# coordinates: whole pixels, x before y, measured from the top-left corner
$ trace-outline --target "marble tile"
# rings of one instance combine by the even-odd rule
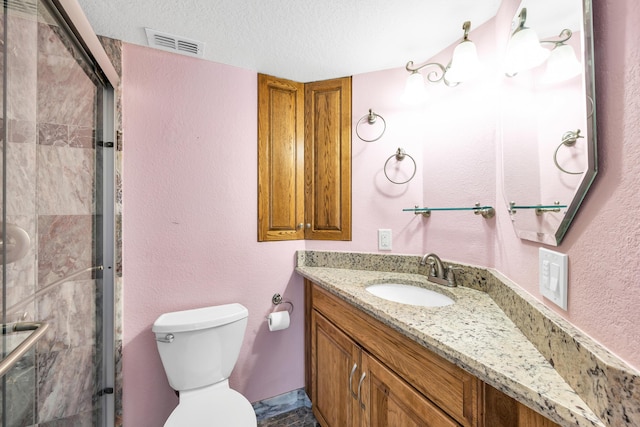
[[[95,135],[93,127],[81,126],[77,126],[73,125],[69,127],[69,140],[68,142],[69,146],[79,148],[95,148]]]
[[[35,356],[31,350],[11,369],[6,373],[5,378],[6,389],[2,393],[2,387],[0,384],[0,419],[2,415],[3,406],[6,409],[7,426],[27,426],[35,423],[35,396],[33,389],[35,382]]]
[[[40,215],[38,219],[38,283],[41,288],[53,282],[66,277],[73,273],[92,266],[94,257],[93,250],[94,243],[93,238],[93,215]],[[91,278],[91,272],[75,279],[84,279]]]
[[[80,53],[68,36],[56,25],[41,23],[38,26],[38,61],[37,74],[38,94],[37,100],[38,110],[38,121],[48,123],[57,123],[71,125],[92,126],[95,112],[96,88],[91,78],[92,72],[87,67]]]
[[[38,145],[61,146],[67,146],[69,139],[69,129],[68,125],[51,123],[38,123]]]
[[[393,327],[499,389],[563,425],[603,425],[619,427],[640,425],[640,374],[546,307],[495,270],[459,264],[465,271],[457,276],[460,287],[438,290],[457,296],[455,305],[431,312],[427,318],[421,311],[408,306],[376,301],[364,291],[364,283],[406,276],[407,280],[429,285],[415,266],[416,257],[391,256],[388,260],[382,259],[386,255],[309,251],[300,251],[297,255],[297,272]]]
[[[7,123],[8,142],[13,143],[28,143],[32,144],[36,142],[36,130],[37,126],[35,121],[31,120],[17,120],[9,119]]]
[[[56,352],[71,348],[97,345],[96,334],[96,280],[91,279],[85,280],[70,281],[60,285],[54,290],[44,295],[37,300],[37,316],[39,320],[46,321],[49,325],[49,329],[37,344],[38,353]]]
[[[311,403],[303,389],[297,389],[284,394],[253,403],[253,407],[256,413],[257,420],[259,421],[275,417],[276,416],[303,407],[310,407]]]
[[[93,214],[95,210],[94,192],[95,180],[95,151],[91,149],[85,149],[37,145],[37,157],[38,165],[47,166],[38,168],[37,175],[38,212],[42,215],[72,215]]]
[[[301,407],[273,417],[259,421],[257,425],[259,427],[315,427],[319,425],[312,412],[311,408],[305,407]]]
[[[6,148],[7,164],[6,172],[7,176],[6,201],[7,214],[12,215],[34,215],[36,208],[36,184],[37,152],[35,144],[27,143],[8,143]]]
[[[94,427],[99,425],[99,418],[100,414],[99,410],[93,410],[91,411],[87,411],[69,416],[64,418],[39,423],[36,427]]]
[[[43,423],[65,418],[93,410],[93,397],[96,391],[94,360],[94,349],[91,345],[46,353],[38,353],[36,357],[37,365],[37,394],[38,422]]]
[[[123,396],[122,373],[122,339],[117,339],[115,343],[115,379],[114,396],[115,404],[114,402],[115,410],[115,427],[122,426],[123,420]]]

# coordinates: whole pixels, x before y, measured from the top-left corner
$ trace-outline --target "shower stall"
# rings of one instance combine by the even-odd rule
[[[1,155],[2,191],[0,250],[2,339],[0,343],[0,425],[7,427],[22,426],[114,426],[114,141],[114,84],[101,66],[95,48],[96,37],[88,41],[69,8],[73,1],[55,0],[5,0],[0,21],[2,114]]]

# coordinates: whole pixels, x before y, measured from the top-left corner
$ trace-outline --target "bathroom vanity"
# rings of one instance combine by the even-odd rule
[[[323,426],[420,426],[447,427],[451,426],[532,427],[558,426],[552,422],[405,336],[346,302],[309,280],[305,280],[306,308],[309,321],[308,347],[310,356],[310,372],[308,388],[316,417]]]
[[[467,427],[628,426],[635,426],[638,401],[635,397],[638,374],[537,303],[519,291],[496,272],[466,265],[458,276],[459,286],[450,288],[429,283],[419,257],[352,253],[301,251],[297,257],[296,272],[305,278],[306,387],[316,416],[323,426],[463,426]],[[378,297],[365,290],[369,285],[389,282],[404,283],[434,290],[453,299],[454,304],[442,307],[421,307],[393,302]]]

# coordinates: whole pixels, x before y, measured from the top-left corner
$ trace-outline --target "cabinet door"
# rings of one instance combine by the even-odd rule
[[[323,427],[354,427],[359,425],[360,419],[358,412],[356,389],[358,379],[360,375],[360,350],[354,342],[317,312],[312,311],[312,349],[311,353],[312,365],[312,393],[311,398],[314,414]]]
[[[365,419],[364,425],[374,427],[459,427],[460,425],[450,418],[440,409],[371,356],[365,353],[362,357],[363,370],[366,374],[364,385],[361,390],[362,398],[360,408],[363,412]]]
[[[258,241],[290,240],[303,239],[304,233],[304,84],[260,74],[258,78]]]
[[[310,225],[305,231],[305,238],[319,240],[351,240],[351,77],[310,83],[305,84],[305,213],[306,223]]]

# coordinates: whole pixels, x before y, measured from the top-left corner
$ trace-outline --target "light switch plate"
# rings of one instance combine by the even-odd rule
[[[568,275],[568,255],[546,249],[547,248],[539,248],[539,281],[540,291],[542,295],[563,309],[567,311]]]
[[[392,229],[378,229],[378,250],[392,250]]]

